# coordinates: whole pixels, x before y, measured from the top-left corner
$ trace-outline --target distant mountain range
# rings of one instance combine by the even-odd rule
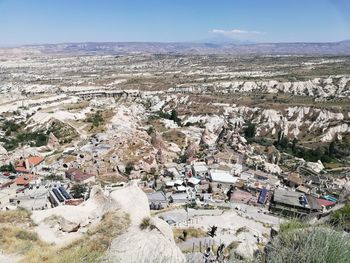
[[[299,54],[304,55],[350,55],[350,40],[345,40],[347,41],[323,43],[241,43],[243,44],[221,42],[217,42],[177,43],[138,42],[95,42],[73,43],[54,44],[34,45],[28,45],[20,47],[20,49],[36,50],[45,53],[83,54],[131,54],[135,53],[156,54],[232,54],[236,55],[245,54],[252,54],[295,55]]]

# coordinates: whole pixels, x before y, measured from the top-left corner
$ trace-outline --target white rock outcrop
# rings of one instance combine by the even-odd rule
[[[146,194],[140,190],[135,182],[132,181],[123,188],[114,191],[107,195],[97,186],[92,189],[90,199],[83,203],[77,206],[60,206],[50,209],[39,211],[33,211],[32,218],[37,225],[36,230],[39,235],[44,241],[61,245],[68,244],[77,238],[81,237],[82,233],[81,228],[87,229],[92,225],[99,223],[104,213],[111,211],[117,211],[125,213],[130,216],[131,224],[124,234],[120,235],[113,240],[110,249],[106,252],[103,262],[161,262],[180,263],[185,262],[185,258],[180,249],[176,246],[171,229],[166,222],[158,218],[151,218],[148,200]],[[143,230],[140,228],[140,224],[144,218],[150,218],[150,224],[154,227]]]
[[[121,207],[121,209],[130,215],[131,225],[128,231],[122,235],[118,237],[112,242],[111,246],[104,259],[103,262],[126,262],[135,263],[158,262],[180,263],[185,262],[185,257],[175,243],[171,229],[166,222],[158,218],[151,218],[149,223],[153,225],[153,229],[141,230],[139,226],[143,219],[150,217],[150,212],[148,200],[146,196],[135,184],[131,183],[129,186],[111,193],[111,198],[117,202]]]

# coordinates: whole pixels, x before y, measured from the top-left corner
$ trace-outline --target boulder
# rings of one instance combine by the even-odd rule
[[[79,230],[80,226],[80,224],[78,223],[72,222],[62,217],[60,221],[59,229],[64,232],[69,232],[67,233],[76,232]]]
[[[103,263],[122,262],[138,263],[155,262],[180,263],[185,263],[186,260],[180,249],[176,246],[175,242],[171,241],[156,228],[152,230],[144,230],[142,231],[136,228],[134,228],[113,241],[109,250],[102,261]]]
[[[320,173],[324,168],[324,167],[321,161],[319,159],[318,162],[306,162],[306,167],[312,170],[317,173]]]
[[[139,226],[143,219],[150,217],[150,211],[147,196],[137,187],[136,183],[132,182],[123,189],[119,189],[111,193],[111,198],[121,205],[121,209],[130,215],[131,222],[131,226],[128,231],[115,239],[113,241],[110,248],[105,255],[102,262],[106,263],[113,262],[126,262],[135,263],[158,262],[181,263],[186,262],[185,258],[178,246],[175,244],[172,231],[168,224],[164,221],[158,218],[151,218],[149,223],[155,227],[141,230]]]

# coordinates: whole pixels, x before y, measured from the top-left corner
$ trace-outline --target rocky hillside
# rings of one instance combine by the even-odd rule
[[[284,93],[302,96],[321,97],[350,97],[350,77],[346,76],[331,76],[327,78],[317,78],[306,81],[282,82],[274,80],[266,81],[221,81],[213,82],[208,84],[182,85],[169,89],[170,92],[191,93],[211,93],[215,92],[224,93],[231,93],[235,92],[246,93],[270,93],[275,94],[280,93]]]

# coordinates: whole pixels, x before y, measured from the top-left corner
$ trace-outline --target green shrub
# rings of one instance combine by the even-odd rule
[[[70,191],[74,199],[75,198],[81,198],[83,197],[85,192],[87,191],[87,187],[85,185],[81,184],[76,184],[72,186],[71,191]]]
[[[343,228],[348,231],[350,231],[350,205],[345,205],[345,206],[335,211],[331,214],[331,223],[337,226],[339,226]]]
[[[308,227],[309,226],[305,223],[297,219],[293,219],[289,221],[281,224],[279,229],[281,234],[286,233],[293,230],[298,229],[300,229]]]
[[[91,116],[86,119],[87,122],[92,123],[93,127],[98,127],[102,124],[104,123],[104,119],[100,111],[98,111]]]
[[[125,169],[125,173],[128,175],[130,175],[132,170],[134,169],[134,166],[133,162],[128,162],[126,165]]]
[[[155,227],[155,225],[151,223],[151,218],[147,217],[145,218],[143,218],[139,226],[141,230],[145,230],[149,228],[151,230],[153,230]]]
[[[293,223],[281,234],[275,237],[270,244],[267,245],[265,252],[260,254],[255,258],[255,262],[284,263],[307,263],[311,262],[324,263],[344,263],[349,262],[350,254],[350,238],[341,233],[326,227],[311,227],[299,229]]]
[[[245,138],[250,139],[255,137],[256,131],[256,125],[252,123],[248,123],[248,126],[245,128],[244,132]]]
[[[15,169],[13,165],[12,164],[11,162],[9,165],[2,165],[0,168],[0,172],[10,172],[14,173],[15,171]]]

